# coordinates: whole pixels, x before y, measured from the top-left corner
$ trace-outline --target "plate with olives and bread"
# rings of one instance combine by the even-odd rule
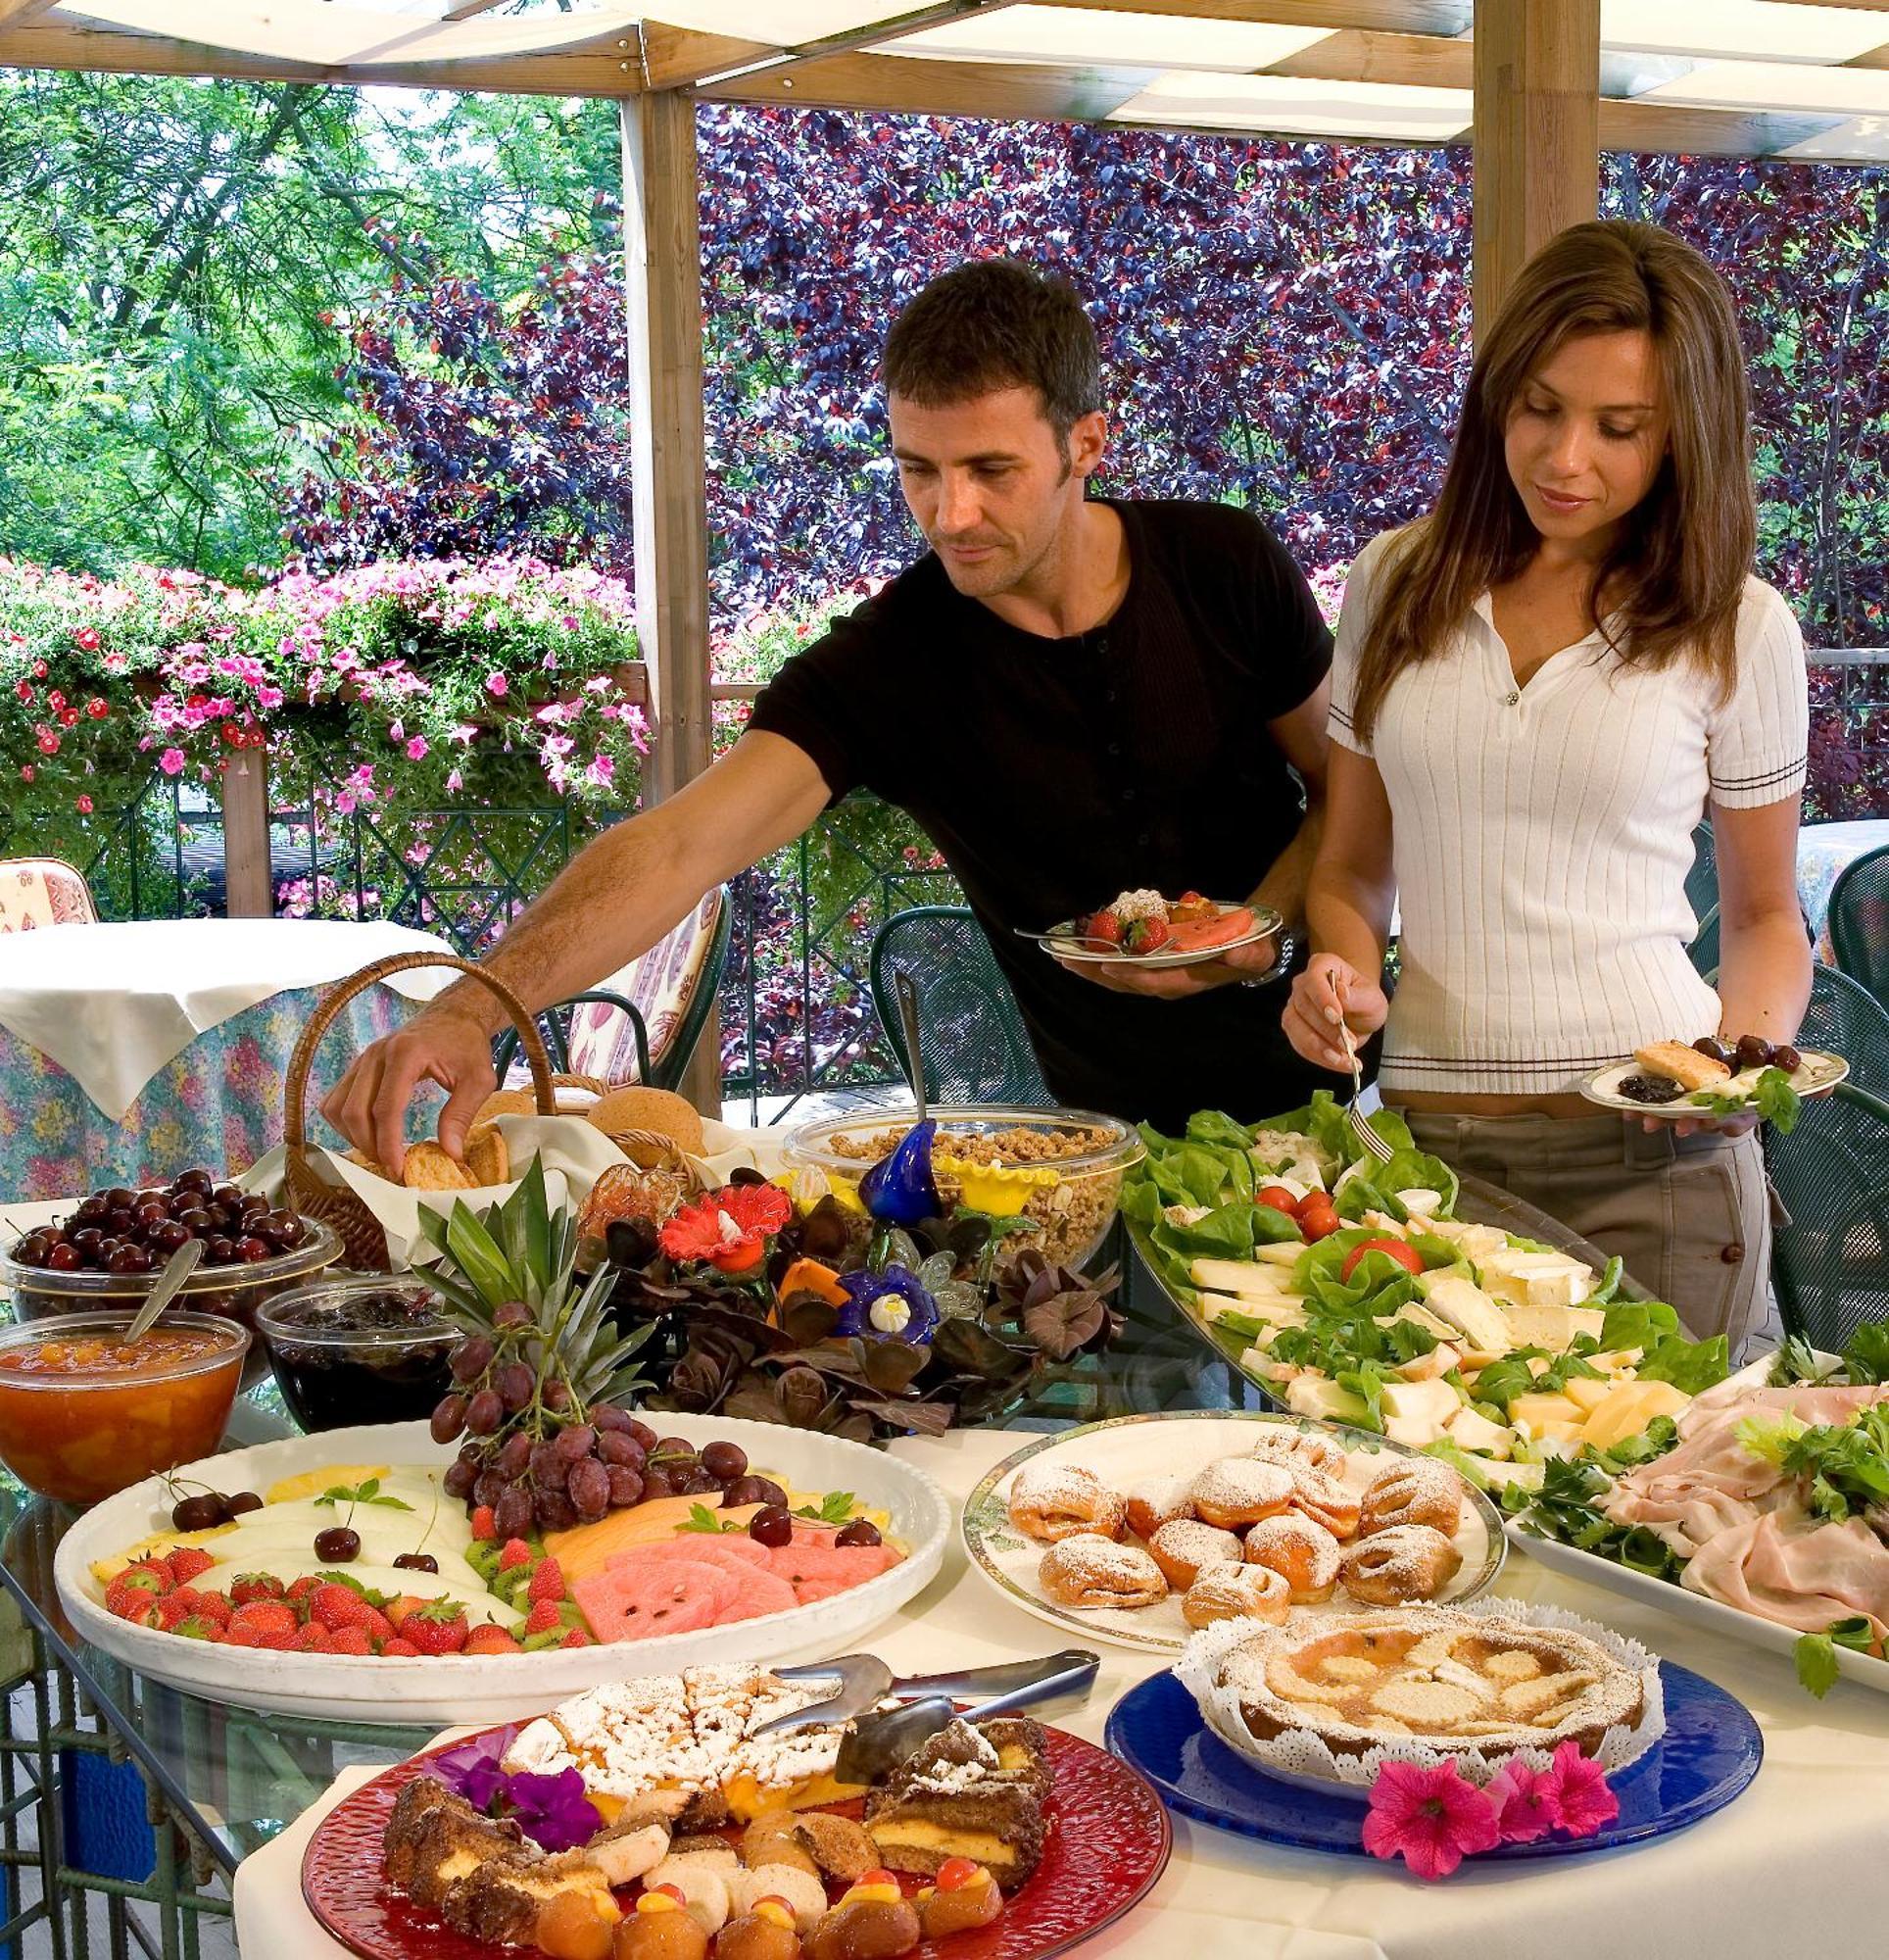
[[[1755,1113],[1788,1134],[1803,1100],[1828,1094],[1849,1075],[1849,1062],[1841,1055],[1772,1043],[1761,1035],[1746,1034],[1731,1042],[1710,1034],[1690,1043],[1672,1039],[1637,1049],[1631,1060],[1599,1069],[1580,1086],[1583,1098],[1601,1106],[1643,1116],[1701,1119]]]

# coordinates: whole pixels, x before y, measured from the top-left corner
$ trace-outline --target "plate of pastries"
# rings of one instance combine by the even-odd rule
[[[1489,1589],[1502,1567],[1505,1544],[1499,1518],[1485,1497],[1443,1462],[1374,1436],[1273,1413],[1183,1412],[1120,1418],[1046,1437],[996,1465],[966,1503],[963,1530],[972,1563],[989,1582],[1029,1611],[1090,1638],[1153,1652],[1179,1652],[1193,1633],[1228,1618],[1278,1626],[1295,1611],[1332,1613],[1469,1600]]]

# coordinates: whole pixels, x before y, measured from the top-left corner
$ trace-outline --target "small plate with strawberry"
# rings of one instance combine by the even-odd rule
[[[1018,932],[1037,941],[1058,959],[1105,963],[1127,962],[1151,970],[1186,967],[1217,959],[1234,949],[1259,943],[1277,934],[1284,922],[1277,910],[1247,902],[1220,903],[1190,890],[1172,900],[1151,889],[1125,891],[1104,907],[1056,924],[1044,933]]]

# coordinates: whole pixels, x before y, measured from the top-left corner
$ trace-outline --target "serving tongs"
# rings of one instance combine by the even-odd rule
[[[786,1681],[836,1680],[836,1692],[826,1699],[774,1719],[752,1732],[756,1737],[851,1722],[852,1726],[843,1739],[834,1774],[840,1783],[864,1785],[877,1780],[958,1717],[960,1700],[976,1703],[963,1712],[974,1721],[1061,1696],[1086,1693],[1099,1668],[1100,1656],[1091,1650],[1068,1649],[1046,1657],[896,1680],[886,1663],[872,1655],[848,1655],[824,1662],[771,1670]]]

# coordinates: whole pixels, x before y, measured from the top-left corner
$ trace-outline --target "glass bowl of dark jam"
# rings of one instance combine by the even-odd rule
[[[419,1279],[365,1275],[330,1280],[284,1293],[256,1309],[256,1323],[288,1408],[305,1432],[427,1418],[450,1387],[450,1355],[460,1331],[440,1315],[436,1292]]]

